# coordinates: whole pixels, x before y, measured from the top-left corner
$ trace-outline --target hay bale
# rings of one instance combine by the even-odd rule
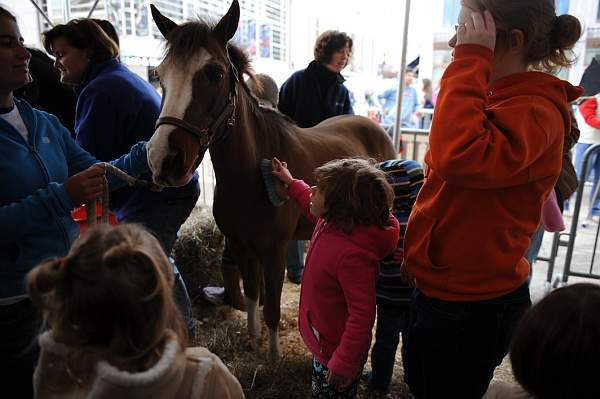
[[[179,236],[174,246],[172,255],[184,279],[191,298],[196,297],[202,287],[210,285],[222,286],[221,265],[221,259],[223,248],[223,236],[215,222],[210,208],[202,208],[196,207],[179,231]]]

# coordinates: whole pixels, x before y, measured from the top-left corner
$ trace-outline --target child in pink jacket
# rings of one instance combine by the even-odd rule
[[[399,223],[389,211],[393,200],[393,191],[383,172],[377,169],[367,160],[354,158],[331,161],[315,170],[316,186],[310,187],[304,182],[293,178],[285,164],[276,159],[273,174],[288,186],[288,195],[297,202],[303,213],[316,224],[306,259],[299,304],[299,329],[304,342],[313,355],[312,390],[313,397],[354,397],[362,369],[366,360],[371,341],[371,333],[375,317],[375,286],[379,261],[394,250],[399,236]]]

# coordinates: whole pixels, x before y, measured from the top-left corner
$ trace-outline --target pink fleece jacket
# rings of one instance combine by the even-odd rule
[[[394,250],[399,237],[399,223],[391,213],[387,227],[383,228],[372,226],[355,226],[351,234],[346,234],[340,229],[327,223],[322,219],[316,219],[310,212],[310,187],[301,180],[294,180],[288,189],[288,195],[296,201],[304,214],[311,220],[316,223],[305,263],[299,306],[299,330],[306,345],[316,359],[327,366],[333,373],[352,379],[356,378],[366,360],[371,341],[371,332],[375,318],[375,286],[379,261]]]

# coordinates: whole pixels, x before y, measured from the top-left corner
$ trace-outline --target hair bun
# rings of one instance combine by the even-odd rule
[[[582,32],[581,24],[577,18],[568,14],[563,14],[555,18],[554,25],[550,33],[550,42],[551,48],[559,50],[567,50],[572,48],[581,36]]]
[[[59,258],[45,261],[29,272],[26,278],[26,288],[31,300],[39,306],[44,307],[45,300],[42,297],[56,289],[65,278],[64,272],[65,268],[63,264],[66,260]]]

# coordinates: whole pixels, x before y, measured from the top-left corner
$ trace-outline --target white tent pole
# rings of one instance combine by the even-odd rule
[[[408,38],[408,31],[410,16],[410,12],[411,0],[405,0],[404,28],[401,61],[398,78],[399,82],[396,103],[396,113],[395,124],[393,134],[393,143],[396,150],[398,152],[400,148],[401,128],[401,123],[402,103],[404,88],[404,78],[406,66],[406,58]]]
[[[48,23],[51,27],[54,27],[54,24],[43,10],[37,3],[35,0],[30,0],[31,2],[37,10],[43,17]]]
[[[88,19],[92,17],[91,16],[95,9],[99,1],[100,0],[95,0],[95,1],[90,10],[87,17]]]

